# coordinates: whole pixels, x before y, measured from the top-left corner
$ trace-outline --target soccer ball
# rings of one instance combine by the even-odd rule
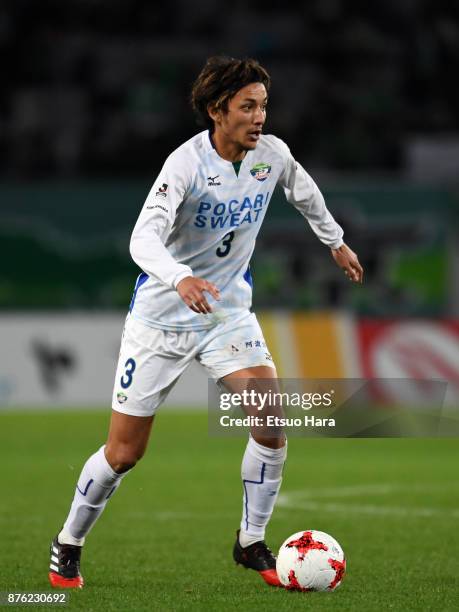
[[[344,576],[346,568],[346,562],[343,550],[337,541],[329,535],[323,532],[314,530],[296,532],[285,540],[278,553],[276,569],[280,581],[288,589],[306,591],[332,591],[339,586]]]

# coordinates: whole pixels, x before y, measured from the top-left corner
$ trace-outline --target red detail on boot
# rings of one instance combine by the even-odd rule
[[[266,583],[272,586],[282,586],[275,569],[268,569],[266,570],[260,571],[258,572]]]
[[[313,590],[312,589],[306,588],[301,587],[298,581],[296,576],[294,570],[290,570],[288,577],[289,583],[285,588],[289,590],[297,590],[305,592],[309,592]]]
[[[48,577],[50,583],[53,588],[83,588],[84,580],[82,576],[78,576],[74,578],[65,578],[54,572],[49,572]]]
[[[327,551],[328,547],[321,542],[315,541],[312,536],[312,531],[306,531],[299,539],[289,542],[285,547],[297,547],[299,554],[299,559],[304,560],[306,553],[310,550],[314,549]]]
[[[345,557],[341,563],[341,561],[330,558],[328,561],[331,566],[335,571],[335,577],[330,584],[328,588],[331,589],[335,588],[343,578],[345,573],[346,567],[346,562]]]

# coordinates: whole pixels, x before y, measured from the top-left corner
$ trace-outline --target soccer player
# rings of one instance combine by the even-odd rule
[[[279,182],[289,202],[296,207],[351,281],[362,282],[363,271],[354,252],[343,241],[343,231],[332,217],[317,186],[280,138],[263,133],[271,77],[256,60],[210,57],[192,87],[192,105],[198,119],[208,127],[183,144],[168,157],[149,194],[135,226],[130,243],[131,256],[143,271],[138,277],[123,333],[113,393],[111,422],[107,442],[87,460],[80,475],[69,514],[52,543],[49,579],[53,587],[83,587],[79,561],[85,538],[122,481],[145,452],[155,413],[183,372],[195,358],[205,367],[209,375],[230,390],[241,388],[241,381],[276,379],[276,371],[255,315],[250,312],[252,289],[249,261],[275,185]],[[268,584],[279,585],[274,557],[263,539],[277,496],[286,455],[286,436],[268,437],[252,429],[242,461],[243,513],[233,552],[234,561],[257,571]]]

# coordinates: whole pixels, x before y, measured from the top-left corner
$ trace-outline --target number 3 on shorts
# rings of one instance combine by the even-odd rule
[[[136,363],[133,358],[129,358],[125,364],[125,369],[126,367],[125,373],[121,378],[120,382],[123,389],[127,388],[131,385],[132,381],[133,374],[136,368]]]

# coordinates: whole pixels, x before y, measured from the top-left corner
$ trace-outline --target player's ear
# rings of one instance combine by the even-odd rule
[[[221,109],[216,107],[214,104],[208,104],[207,107],[207,111],[210,117],[215,123],[219,123],[221,120]]]

